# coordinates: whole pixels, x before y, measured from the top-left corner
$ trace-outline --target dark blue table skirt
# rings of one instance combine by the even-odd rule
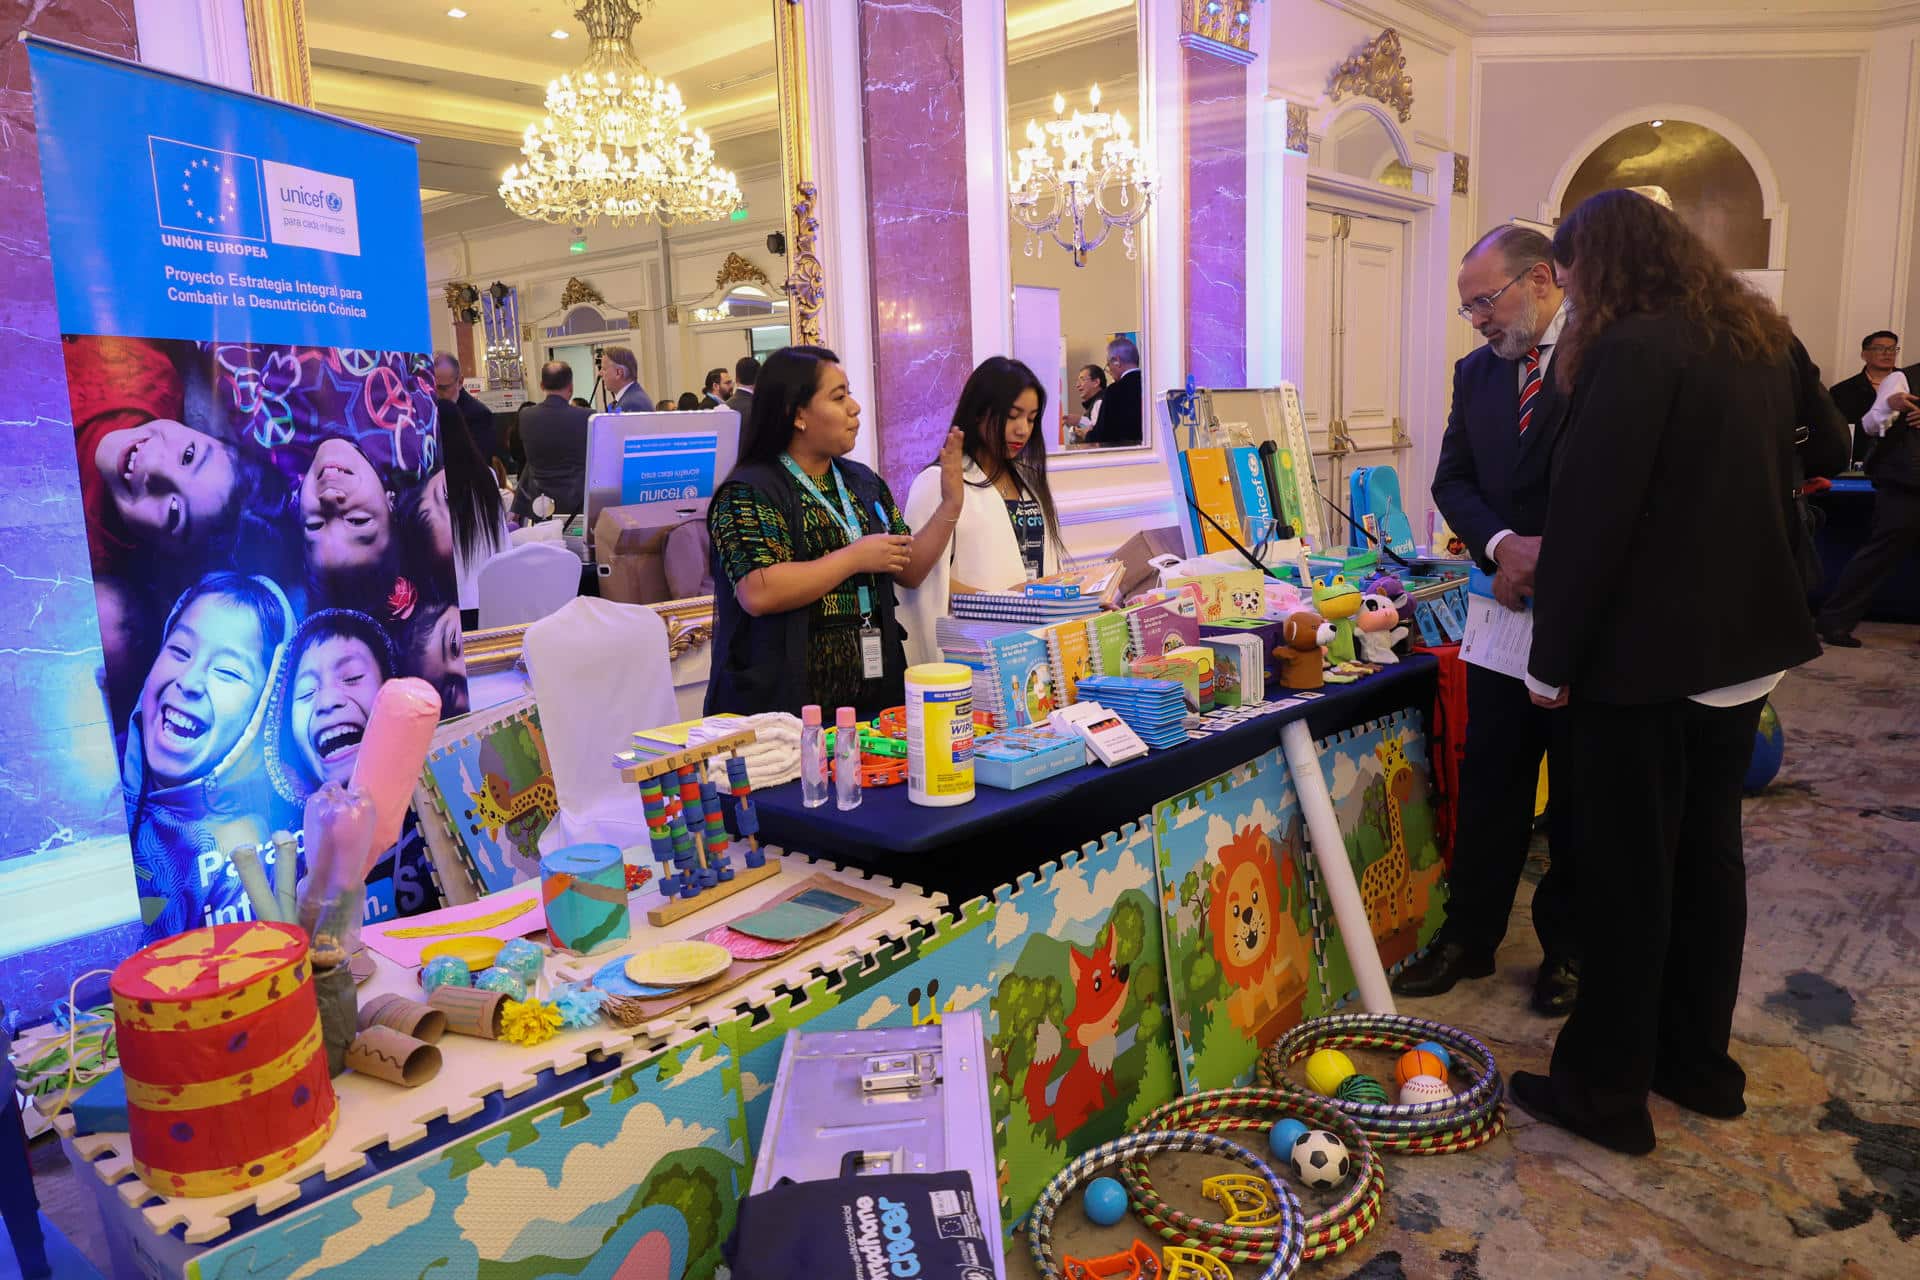
[[[1836,585],[1843,568],[1868,537],[1873,517],[1874,493],[1871,481],[1863,477],[1843,477],[1832,480],[1832,490],[1809,499],[1825,518],[1815,542],[1825,579],[1810,597],[1810,603],[1817,608]],[[1920,622],[1920,555],[1911,555],[1877,590],[1866,615],[1869,620],[1907,623]]]
[[[1349,687],[1328,686],[1322,698],[1110,769],[1096,764],[1012,792],[980,786],[972,803],[945,809],[910,804],[905,785],[866,790],[861,807],[844,814],[832,804],[806,810],[797,782],[756,792],[762,841],[794,851],[821,856],[947,893],[954,905],[984,894],[1149,813],[1155,803],[1197,786],[1277,745],[1282,725],[1304,716],[1316,738],[1410,706],[1428,711],[1435,693],[1437,662],[1419,654]]]

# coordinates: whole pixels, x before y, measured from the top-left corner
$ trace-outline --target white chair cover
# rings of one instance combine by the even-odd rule
[[[580,558],[557,541],[535,541],[513,547],[492,557],[480,570],[478,582],[479,625],[482,629],[528,623],[548,616],[578,595],[581,570]]]
[[[665,623],[650,608],[593,598],[579,598],[526,629],[523,649],[549,753],[560,811],[539,840],[543,853],[581,842],[607,842],[624,849],[649,843],[638,786],[622,782],[611,763],[616,752],[630,748],[632,732],[672,723],[678,718]]]

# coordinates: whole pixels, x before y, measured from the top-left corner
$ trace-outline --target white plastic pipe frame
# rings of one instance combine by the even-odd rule
[[[1357,981],[1362,1008],[1372,1014],[1396,1013],[1383,966],[1346,852],[1334,807],[1305,718],[1293,720],[1282,727],[1281,740],[1298,799],[1307,822],[1312,849]]]

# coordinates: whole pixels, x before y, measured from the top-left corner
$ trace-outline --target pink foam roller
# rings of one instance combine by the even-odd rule
[[[383,852],[397,840],[402,820],[425,761],[441,711],[440,695],[428,682],[415,678],[398,678],[383,683],[376,696],[352,775],[352,787],[372,799],[376,814],[372,851]]]

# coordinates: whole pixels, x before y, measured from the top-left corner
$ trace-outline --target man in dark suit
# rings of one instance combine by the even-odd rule
[[[584,511],[585,470],[590,412],[569,403],[573,387],[572,368],[563,362],[550,362],[541,367],[540,382],[546,399],[540,404],[521,411],[518,432],[528,459],[519,476],[512,506],[513,515],[523,520],[532,515],[534,499],[544,495],[552,500],[556,514],[571,515]]]
[[[726,403],[740,416],[740,424],[743,432],[751,416],[753,389],[761,364],[754,356],[742,356],[736,363],[734,373],[736,388]]]
[[[656,407],[644,388],[639,384],[637,358],[629,346],[609,346],[602,348],[599,369],[600,376],[607,389],[609,409],[616,412],[651,412]]]
[[[1461,313],[1488,342],[1456,364],[1452,404],[1431,489],[1434,502],[1483,569],[1494,572],[1494,595],[1507,608],[1525,608],[1545,524],[1550,463],[1565,409],[1547,374],[1566,311],[1551,268],[1551,243],[1537,231],[1507,224],[1485,235],[1464,258],[1457,279]],[[1467,742],[1462,768],[1448,919],[1427,955],[1396,977],[1392,990],[1410,998],[1441,994],[1461,979],[1493,974],[1529,847],[1540,763],[1564,716],[1535,707],[1522,680],[1469,664],[1467,670]],[[1534,985],[1533,1008],[1549,1017],[1571,1010],[1577,990],[1577,951],[1566,786],[1571,780],[1558,769],[1550,783],[1550,866],[1533,899],[1534,924],[1545,954]]]
[[[1137,445],[1143,442],[1142,417],[1143,394],[1137,345],[1129,339],[1116,337],[1107,346],[1107,369],[1112,380],[1102,399],[1102,407],[1097,421],[1084,438],[1086,442],[1104,446]]]
[[[493,414],[464,388],[462,368],[457,357],[451,353],[442,351],[435,354],[433,361],[433,372],[437,398],[455,403],[482,459],[490,463],[499,454],[499,443],[496,435]]]
[[[1852,428],[1852,460],[1855,465],[1863,466],[1876,440],[1861,428],[1862,420],[1875,402],[1879,386],[1886,376],[1896,370],[1901,349],[1899,336],[1891,331],[1881,330],[1868,335],[1863,341],[1861,350],[1863,365],[1862,371],[1832,386],[1830,392],[1844,419]],[[1903,370],[1911,386],[1920,387],[1920,362]]]
[[[708,371],[703,386],[703,396],[698,408],[705,409],[725,407],[734,390],[733,377],[729,371],[721,367],[717,367]]]

